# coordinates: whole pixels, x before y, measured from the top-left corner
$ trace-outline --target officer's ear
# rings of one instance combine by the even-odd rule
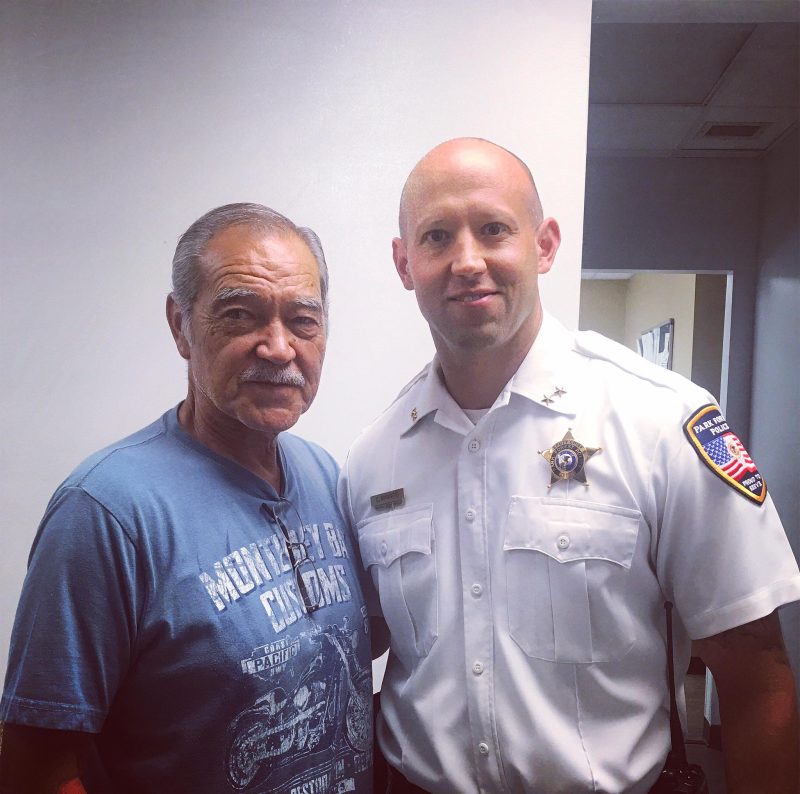
[[[536,242],[538,258],[538,273],[541,274],[547,273],[552,267],[561,239],[560,227],[554,218],[548,217],[541,222],[536,231]]]
[[[174,340],[179,353],[184,359],[189,360],[191,356],[191,348],[187,337],[188,323],[183,313],[171,293],[167,296],[166,305],[166,313],[169,326]]]
[[[392,240],[393,257],[396,269],[404,286],[408,290],[414,290],[414,286],[412,277],[408,269],[408,259],[406,245],[402,238],[397,237]]]

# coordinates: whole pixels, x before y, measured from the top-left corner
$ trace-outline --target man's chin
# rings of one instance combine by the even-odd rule
[[[238,417],[239,421],[249,429],[253,431],[270,435],[276,435],[289,429],[295,425],[303,411],[299,405],[290,407],[274,407],[258,409],[252,409],[241,412]]]

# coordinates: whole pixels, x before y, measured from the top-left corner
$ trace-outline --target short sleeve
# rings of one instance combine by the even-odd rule
[[[768,615],[779,606],[800,599],[800,575],[797,563],[770,495],[760,504],[740,493],[705,464],[679,430],[663,444],[661,457],[657,457],[658,507],[659,520],[657,554],[657,574],[666,598],[673,601],[691,639],[707,637]]]
[[[64,487],[53,497],[35,539],[13,629],[5,688],[0,706],[0,721],[45,728],[99,732],[131,659],[136,639],[136,624],[142,606],[141,587],[137,584],[136,557],[133,543],[115,517],[80,487]]]

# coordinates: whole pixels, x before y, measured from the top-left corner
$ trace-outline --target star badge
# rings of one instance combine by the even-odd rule
[[[561,441],[556,442],[551,448],[539,452],[549,463],[551,471],[551,479],[548,488],[560,480],[569,480],[573,479],[588,486],[584,468],[591,457],[600,452],[602,448],[587,448],[575,440],[570,427]]]

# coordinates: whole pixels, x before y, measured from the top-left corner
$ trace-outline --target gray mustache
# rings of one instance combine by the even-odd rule
[[[260,365],[253,365],[242,372],[239,377],[240,382],[263,382],[275,385],[283,385],[299,387],[304,387],[306,383],[304,376],[299,371],[285,367],[278,367],[265,363]]]

